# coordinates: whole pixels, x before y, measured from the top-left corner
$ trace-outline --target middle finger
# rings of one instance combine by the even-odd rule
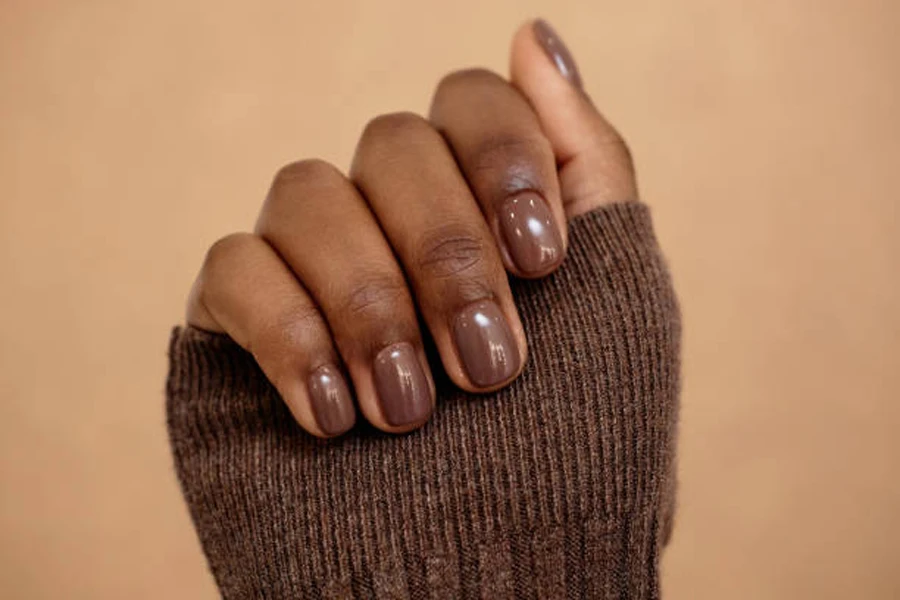
[[[456,384],[469,391],[486,391],[502,387],[519,374],[526,355],[525,337],[510,291],[506,274],[499,253],[480,210],[442,137],[422,118],[408,112],[377,117],[366,128],[359,142],[351,171],[351,178],[366,198],[403,265],[424,318],[439,350],[444,367]]]

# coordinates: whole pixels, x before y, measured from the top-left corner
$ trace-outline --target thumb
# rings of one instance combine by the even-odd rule
[[[522,25],[514,36],[511,53],[511,81],[533,106],[555,153],[564,208],[569,218],[605,204],[637,200],[637,191],[631,157],[624,140],[599,112],[583,89],[580,75],[571,53],[548,23],[540,19]]]

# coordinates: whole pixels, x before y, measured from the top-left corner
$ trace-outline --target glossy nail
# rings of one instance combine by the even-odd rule
[[[551,26],[542,19],[537,19],[533,24],[533,31],[538,42],[562,75],[578,88],[582,88],[582,81],[574,59],[566,46]]]
[[[520,356],[514,336],[499,307],[494,301],[484,300],[472,304],[464,308],[456,317],[453,324],[453,330],[456,346],[463,365],[472,383],[479,387],[491,387],[506,381],[518,372],[520,365]]]
[[[534,192],[525,192],[506,198],[498,209],[499,228],[509,255],[516,267],[525,275],[539,275],[548,272],[562,261],[564,253],[562,237],[547,203],[540,195]]]
[[[385,420],[392,426],[400,426],[423,422],[432,412],[432,402],[431,391],[428,380],[423,370],[414,347],[410,343],[403,342],[386,347],[378,353],[374,362],[374,380]]]
[[[309,375],[308,386],[310,400],[316,422],[326,435],[336,435],[346,432],[355,424],[355,411],[348,387],[341,371],[332,365],[325,365],[316,369]]]

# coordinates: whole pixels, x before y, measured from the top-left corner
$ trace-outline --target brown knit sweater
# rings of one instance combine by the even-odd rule
[[[484,397],[461,392],[435,370],[439,404],[431,422],[415,433],[397,437],[361,427],[340,439],[323,442],[301,431],[250,355],[226,337],[178,327],[172,336],[168,385],[168,424],[179,479],[213,574],[224,598],[494,599],[517,598],[659,598],[658,558],[671,526],[674,495],[674,455],[679,379],[680,318],[670,279],[653,234],[648,208],[639,203],[606,206],[571,222],[569,255],[559,272],[543,280],[511,282],[529,341],[530,360],[522,376],[508,388]]]

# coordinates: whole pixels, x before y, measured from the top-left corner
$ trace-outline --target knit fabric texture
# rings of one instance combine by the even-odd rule
[[[358,599],[659,598],[659,554],[670,530],[674,503],[674,461],[679,379],[680,316],[670,278],[654,237],[648,208],[638,202],[603,207],[571,221],[569,254],[557,273],[538,281],[512,280],[512,287],[529,342],[529,359],[523,374],[510,387],[489,395],[472,395],[458,390],[432,362],[438,391],[435,415],[421,430],[402,436],[387,435],[362,424],[340,439],[320,440],[302,432],[251,356],[225,336],[179,327],[172,334],[167,392],[168,427],[179,480],[215,580],[224,598]]]

